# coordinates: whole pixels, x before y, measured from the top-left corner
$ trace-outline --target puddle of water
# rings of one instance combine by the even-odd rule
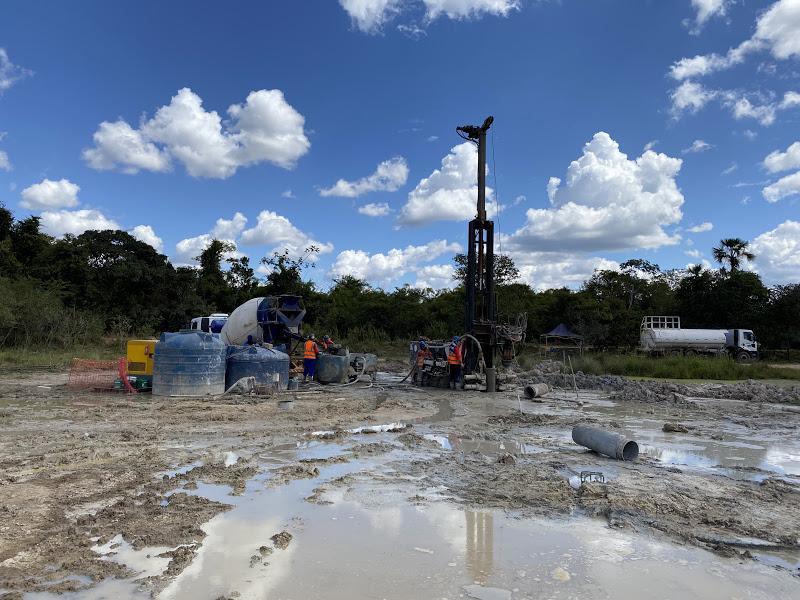
[[[466,453],[477,452],[489,456],[499,455],[507,452],[519,456],[547,452],[547,449],[532,444],[522,443],[512,440],[486,440],[467,438],[463,438],[455,434],[444,435],[440,434],[424,434],[423,438],[437,442],[443,449]]]
[[[800,580],[763,564],[725,559],[696,548],[680,546],[623,530],[612,530],[599,521],[581,517],[562,520],[528,519],[500,512],[468,510],[447,502],[410,503],[406,498],[421,493],[432,499],[437,494],[419,490],[415,481],[391,484],[359,476],[345,487],[330,487],[323,497],[334,504],[320,505],[302,501],[316,488],[342,475],[369,470],[387,473],[386,463],[405,457],[407,451],[399,449],[383,455],[320,467],[320,478],[296,480],[277,488],[264,487],[269,474],[261,473],[248,482],[244,495],[229,497],[230,487],[205,484],[186,492],[218,499],[221,493],[233,508],[201,526],[207,534],[193,562],[158,596],[163,600],[228,597],[236,592],[242,600],[266,598],[325,598],[331,600],[362,598],[473,598],[495,600],[531,598],[562,598],[638,600],[644,597],[694,599],[746,597],[757,600],[796,597],[800,590]],[[140,598],[131,582],[103,582],[87,593],[62,598]],[[295,460],[309,455],[344,451],[342,444],[307,441],[278,450]],[[293,535],[288,547],[260,558],[259,546],[273,546],[270,537],[284,530]],[[489,452],[481,440],[440,439],[456,450],[476,442],[478,451]],[[153,573],[166,566],[156,562],[131,563],[141,557],[124,557],[139,570]],[[507,442],[487,442],[504,445],[505,451],[526,450]],[[148,548],[140,552],[153,556],[165,550]],[[376,434],[375,441],[391,441],[392,435]]]
[[[752,600],[798,597],[800,579],[762,564],[725,559],[699,549],[677,545],[624,530],[610,530],[603,522],[582,517],[561,520],[520,518],[512,513],[467,510],[449,502],[410,503],[406,498],[419,493],[437,497],[417,487],[417,482],[388,483],[357,474],[367,469],[387,473],[387,463],[410,455],[400,449],[383,455],[320,467],[320,478],[296,480],[277,488],[264,487],[269,474],[261,473],[248,482],[243,496],[228,496],[229,487],[204,484],[188,492],[213,498],[222,493],[233,508],[201,526],[207,534],[193,562],[158,596],[163,600],[228,597],[236,593],[241,600],[269,598],[325,598],[331,600],[362,598],[473,598],[495,600],[534,598],[580,598],[586,600],[661,598],[704,599],[746,597]],[[60,598],[142,598],[134,583],[111,580],[79,594],[65,594]],[[156,573],[167,565],[151,558],[166,549],[149,548],[132,555],[120,545],[117,558],[142,573]],[[346,487],[331,487],[324,495],[330,506],[302,501],[316,488],[347,473],[356,476]],[[342,452],[342,446],[311,441],[278,450],[296,460],[310,453],[320,453],[322,445]],[[275,547],[269,538],[284,530],[293,536],[289,546],[261,557],[260,546]],[[390,441],[392,435],[378,434],[372,439]],[[38,594],[29,597],[43,599],[57,596]]]
[[[596,407],[589,410],[605,417],[611,416],[621,424],[623,431],[638,442],[643,454],[651,457],[664,464],[673,465],[699,471],[715,472],[733,477],[760,480],[772,474],[785,477],[793,481],[800,481],[800,438],[774,435],[771,439],[763,439],[764,432],[753,434],[747,428],[729,423],[720,432],[724,437],[720,441],[690,434],[666,433],[661,430],[664,423],[669,420],[666,416],[659,416],[660,410],[656,407],[642,408],[620,405],[612,407]],[[768,472],[758,474],[757,470]]]
[[[406,429],[407,425],[401,422],[395,422],[386,424],[367,426],[358,427],[345,430],[344,431],[351,434],[374,433],[396,432],[400,432]],[[311,433],[310,436],[317,437],[331,436],[336,433],[330,429],[325,431],[316,431]]]
[[[414,424],[424,424],[442,422],[450,420],[454,415],[455,412],[450,399],[451,398],[446,397],[437,399],[437,411],[435,414],[428,417],[423,417],[412,420]]]
[[[148,547],[137,551],[119,534],[103,545],[95,545],[91,549],[101,556],[102,560],[112,561],[126,566],[137,573],[137,577],[146,577],[160,575],[168,566],[171,558],[161,558],[156,555],[175,549],[168,547]]]
[[[203,461],[194,461],[194,462],[178,467],[172,469],[159,472],[154,475],[159,479],[164,477],[165,475],[171,478],[176,476],[185,474],[195,468],[204,465]]]
[[[87,589],[76,592],[67,592],[59,594],[54,594],[49,592],[29,593],[24,595],[24,600],[114,600],[118,599],[135,600],[146,600],[151,598],[150,594],[139,590],[137,584],[130,580],[106,579]]]

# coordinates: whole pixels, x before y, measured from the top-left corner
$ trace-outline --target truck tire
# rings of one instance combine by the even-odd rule
[[[736,358],[737,362],[744,363],[750,362],[751,361],[751,357],[749,353],[747,352],[742,351],[737,354]]]
[[[694,357],[698,354],[697,353],[695,350],[689,349],[690,350],[686,350],[685,355],[687,357]]]

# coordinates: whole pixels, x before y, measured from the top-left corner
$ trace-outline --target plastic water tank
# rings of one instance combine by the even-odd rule
[[[347,383],[349,379],[349,375],[350,359],[349,355],[337,355],[322,353],[317,357],[315,372],[315,379],[319,382],[324,384],[331,383]]]
[[[226,376],[226,390],[235,384],[239,379],[247,377],[254,377],[257,384],[269,386],[276,390],[286,390],[288,386],[290,360],[288,355],[275,349],[269,349],[257,346],[228,346],[228,352]]]
[[[222,394],[225,390],[226,346],[217,335],[196,331],[162,334],[155,348],[153,372],[153,394],[163,396],[201,396]]]

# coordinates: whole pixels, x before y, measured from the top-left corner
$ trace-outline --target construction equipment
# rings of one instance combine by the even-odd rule
[[[748,362],[759,358],[759,345],[752,330],[746,329],[681,329],[680,318],[676,316],[644,316],[640,328],[640,349],[652,355],[680,355],[691,356],[700,354],[715,355],[727,354],[741,362]]]
[[[213,313],[206,317],[197,317],[192,319],[190,325],[190,329],[200,331],[207,333],[220,333],[227,320],[229,315],[226,313]]]
[[[481,125],[466,125],[457,127],[456,131],[460,137],[477,145],[478,158],[477,181],[477,206],[475,218],[469,222],[468,229],[465,293],[465,334],[461,336],[461,347],[463,359],[462,388],[492,392],[497,391],[501,383],[498,379],[494,358],[499,354],[503,367],[509,367],[514,359],[515,345],[524,341],[527,325],[527,314],[518,315],[514,323],[498,324],[495,288],[494,222],[488,218],[486,207],[486,135],[495,119],[489,115]],[[430,354],[419,368],[416,363],[417,342],[411,342],[411,363],[419,372],[415,378],[421,385],[444,386],[448,379],[447,349],[450,342],[425,340]]]
[[[128,340],[126,350],[126,375],[129,383],[134,389],[144,391],[152,390],[153,360],[157,340],[153,339],[145,339],[143,340]],[[120,385],[127,388],[121,380]]]
[[[238,307],[231,313],[222,329],[220,336],[224,344],[233,345],[268,344],[289,355],[292,360],[291,371],[295,372],[302,367],[302,326],[306,311],[300,296],[292,295],[273,296],[253,298]]]

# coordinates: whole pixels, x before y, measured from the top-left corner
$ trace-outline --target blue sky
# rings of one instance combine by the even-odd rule
[[[630,257],[646,257],[669,269],[710,259],[710,247],[723,236],[750,239],[759,257],[753,265],[770,284],[800,279],[800,0],[549,1],[517,0],[333,0],[313,2],[240,2],[233,9],[206,2],[69,3],[7,1],[0,10],[0,200],[20,217],[36,213],[53,235],[116,225],[157,246],[177,264],[189,263],[212,235],[229,239],[254,260],[284,246],[297,253],[312,242],[324,250],[310,275],[325,288],[336,275],[355,274],[377,285],[449,286],[452,254],[463,244],[474,209],[475,154],[455,134],[454,127],[493,115],[489,176],[503,251],[512,255],[533,287],[576,286],[598,267],[608,268]]]

